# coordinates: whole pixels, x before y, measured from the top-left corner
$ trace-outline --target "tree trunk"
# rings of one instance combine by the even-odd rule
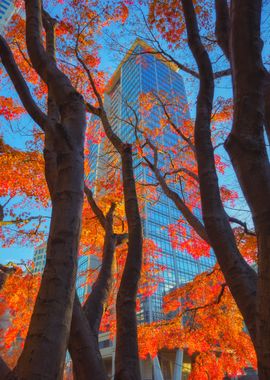
[[[265,101],[264,108],[264,117],[265,129],[267,136],[269,146],[270,144],[270,74],[265,68],[265,73],[264,92],[264,103]]]
[[[257,295],[256,328],[256,349],[258,360],[260,380],[270,379],[270,293],[269,289],[270,277],[270,179],[270,167],[264,139],[263,123],[265,119],[264,110],[264,95],[265,73],[261,57],[262,43],[260,36],[261,10],[261,1],[244,0],[233,0],[231,8],[232,27],[231,34],[231,57],[234,92],[234,110],[233,127],[226,143],[226,148],[232,161],[235,172],[253,216],[258,245],[258,274]]]
[[[102,380],[107,379],[105,368],[102,359],[99,348],[98,339],[99,328],[103,312],[103,306],[108,296],[111,285],[113,259],[117,237],[113,232],[113,214],[115,206],[114,203],[111,207],[105,219],[105,217],[95,203],[96,210],[102,220],[102,224],[105,230],[105,236],[103,250],[102,264],[97,278],[83,308],[82,308],[78,298],[76,296],[74,307],[71,326],[69,345],[69,350],[73,363],[73,369],[74,377],[79,380],[87,380],[90,372],[94,380]]]
[[[49,118],[45,125],[45,137],[49,139],[53,148],[52,155],[45,150],[45,158],[46,176],[52,197],[52,215],[47,250],[47,260],[38,295],[31,320],[23,351],[18,361],[15,372],[19,379],[61,379],[63,372],[73,307],[77,266],[77,257],[81,226],[81,217],[83,201],[84,175],[84,139],[86,122],[84,101],[81,95],[76,92],[69,80],[56,66],[52,51],[48,55],[43,46],[41,31],[42,27],[40,0],[26,0],[26,33],[27,47],[32,64],[36,71],[47,84],[50,90],[50,95],[60,111],[60,123],[52,122]],[[53,157],[53,161],[48,161]],[[50,182],[55,176],[55,180]]]
[[[81,215],[83,200],[83,158],[81,154],[74,157],[74,153],[64,152],[57,155],[58,163],[58,184],[54,195],[51,224],[47,250],[48,255],[39,293],[37,298],[24,348],[16,368],[16,373],[22,378],[35,379],[38,375],[40,379],[51,378],[60,379],[64,365],[66,348],[70,325],[74,294],[77,264],[77,256],[81,224]]]
[[[128,227],[128,253],[117,297],[116,306],[117,323],[116,346],[116,354],[115,363],[116,369],[115,380],[141,380],[139,357],[138,352],[137,325],[136,310],[136,299],[138,284],[140,278],[142,261],[142,242],[143,240],[141,223],[133,169],[132,144],[123,143],[119,137],[114,132],[111,126],[102,102],[100,96],[97,96],[100,108],[100,116],[106,135],[121,156],[122,166],[122,173],[124,193],[125,210]]]
[[[137,329],[136,304],[136,300],[138,284],[140,277],[142,258],[142,230],[135,184],[133,168],[132,151],[132,145],[125,144],[121,155],[122,161],[122,171],[125,205],[125,210],[128,226],[128,252],[124,270],[121,281],[117,297],[116,307],[117,321],[116,352],[115,364],[116,366],[115,380],[137,380],[141,379],[138,352]]]
[[[89,324],[97,340],[102,316],[103,312],[103,308],[104,304],[108,297],[109,292],[111,287],[112,275],[112,269],[113,261],[117,238],[113,231],[113,213],[115,206],[114,204],[110,210],[106,218],[105,227],[105,233],[102,262],[102,265],[97,278],[93,285],[92,290],[83,307],[86,316]]]
[[[68,348],[72,359],[74,377],[78,380],[87,380],[91,377],[94,380],[106,380],[107,378],[106,372],[99,349],[96,337],[86,318],[77,295],[76,294],[74,303],[70,335],[69,344]]]
[[[199,68],[200,82],[199,93],[197,99],[197,105],[195,125],[195,142],[198,167],[203,218],[206,231],[224,276],[232,294],[243,316],[253,341],[255,343],[256,330],[254,310],[256,306],[256,274],[244,260],[238,250],[236,244],[235,239],[221,201],[216,170],[215,167],[214,152],[211,140],[211,133],[210,129],[214,88],[214,81],[211,62],[207,53],[200,39],[197,22],[192,0],[182,0],[183,7],[188,36],[188,43]]]

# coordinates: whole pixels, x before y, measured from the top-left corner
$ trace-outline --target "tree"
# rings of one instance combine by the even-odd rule
[[[81,213],[83,200],[83,152],[86,121],[85,110],[85,105],[82,97],[74,88],[66,75],[56,67],[54,52],[53,20],[43,11],[43,21],[46,31],[47,42],[46,51],[43,46],[41,32],[42,26],[41,3],[26,1],[26,33],[27,47],[31,63],[39,75],[49,88],[48,115],[44,114],[33,100],[26,83],[5,40],[1,36],[1,54],[2,62],[9,75],[26,110],[37,123],[45,131],[45,150],[44,154],[46,179],[52,200],[52,218],[48,245],[46,266],[23,351],[15,368],[11,373],[6,365],[2,361],[1,368],[2,375],[12,378],[13,374],[19,378],[35,378],[39,372],[40,377],[60,377],[63,369],[72,313],[75,287],[76,263],[80,230]],[[44,361],[44,357],[48,357],[49,361]]]
[[[1,58],[23,104],[30,115],[45,132],[45,173],[52,203],[52,219],[48,244],[46,265],[23,351],[15,368],[11,373],[3,362],[3,375],[11,377],[13,372],[19,377],[34,378],[38,373],[40,377],[61,377],[63,370],[66,349],[71,325],[71,336],[75,322],[75,334],[78,330],[78,321],[84,321],[79,328],[81,343],[83,327],[87,323],[82,315],[81,307],[76,296],[73,309],[77,258],[80,230],[83,195],[83,156],[86,121],[86,109],[101,118],[105,131],[115,145],[122,158],[123,183],[129,242],[127,258],[117,297],[117,353],[116,370],[119,379],[133,377],[140,378],[137,346],[136,297],[141,268],[142,254],[142,242],[141,225],[132,166],[132,146],[125,144],[113,133],[98,90],[98,85],[94,81],[89,68],[89,54],[82,56],[79,50],[79,44],[85,46],[87,36],[83,36],[80,24],[76,25],[79,31],[76,35],[75,54],[89,80],[91,86],[99,104],[99,109],[87,102],[86,108],[84,99],[75,89],[66,75],[56,67],[55,40],[54,30],[56,22],[41,6],[41,1],[34,2],[26,1],[26,41],[31,65],[48,87],[48,112],[46,116],[38,107],[31,96],[28,88],[5,40],[1,37]],[[105,240],[105,251],[114,251],[115,237],[112,231],[112,208],[108,215],[108,223],[103,221],[104,229],[108,228]],[[89,355],[94,361],[97,354],[91,345],[91,331],[88,332]],[[46,51],[43,46],[41,32],[43,26],[46,33]],[[57,328],[58,338],[51,350],[52,338]],[[53,358],[49,363],[44,360],[49,351]],[[91,10],[87,15],[92,21],[96,16]],[[75,355],[70,338],[70,349],[74,358]],[[42,331],[47,340],[45,343],[39,332]],[[106,292],[106,287],[103,283],[102,293]],[[74,359],[75,373],[78,368]],[[96,309],[98,321],[100,312]],[[96,294],[96,286],[91,294]],[[92,299],[91,308],[96,303]],[[98,280],[102,281],[102,272]],[[61,223],[61,216],[66,222]],[[90,10],[84,6],[82,10]],[[71,323],[72,309],[73,318]]]
[[[192,0],[183,0],[181,4],[156,2],[151,3],[151,21],[172,44],[183,44],[178,40],[186,27],[188,45],[198,68],[198,73],[188,68],[176,61],[179,67],[199,79],[199,89],[194,127],[195,156],[198,168],[198,179],[202,209],[203,225],[193,218],[189,209],[183,210],[185,205],[181,205],[183,214],[198,235],[212,246],[226,281],[237,304],[244,318],[256,351],[260,378],[266,380],[269,376],[269,359],[267,355],[269,342],[268,325],[268,294],[267,287],[269,267],[266,240],[269,234],[267,218],[269,197],[269,165],[264,136],[264,123],[267,130],[267,99],[265,91],[268,76],[262,63],[260,34],[261,10],[261,1],[252,2],[239,0],[232,1],[230,13],[226,1],[216,1],[216,28],[217,42],[230,62],[230,70],[226,70],[226,74],[232,72],[233,89],[233,125],[225,144],[226,149],[230,157],[241,188],[252,214],[258,245],[258,276],[243,258],[238,249],[229,218],[222,203],[217,174],[213,143],[211,139],[211,125],[215,80],[219,75],[213,73],[213,66],[206,47],[202,40],[198,24],[199,19],[201,29],[209,11],[203,11],[204,2],[196,2],[194,5]],[[160,185],[163,180],[158,178]],[[167,52],[166,56],[172,57]]]
[[[267,287],[268,269],[267,243],[268,235],[267,213],[269,180],[269,164],[263,136],[263,123],[267,126],[267,75],[262,64],[259,40],[261,3],[257,1],[232,0],[230,15],[225,1],[216,1],[216,29],[217,41],[229,61],[230,68],[213,73],[213,64],[210,59],[211,44],[203,44],[199,29],[210,18],[204,6],[209,5],[206,1],[183,0],[179,3],[150,1],[149,31],[161,54],[200,81],[193,135],[193,125],[187,117],[180,129],[170,117],[170,109],[179,104],[167,104],[166,94],[154,94],[152,101],[164,111],[160,126],[174,129],[179,136],[179,147],[172,147],[170,152],[165,152],[151,137],[151,133],[159,133],[159,129],[148,134],[135,124],[135,131],[146,139],[142,147],[138,138],[138,150],[165,193],[173,200],[184,218],[193,229],[190,235],[182,227],[182,219],[177,227],[186,234],[186,248],[195,256],[201,255],[202,246],[206,256],[212,246],[227,284],[242,314],[257,353],[260,378],[269,378],[268,293]],[[128,237],[128,250],[116,302],[117,324],[116,379],[140,379],[136,316],[136,298],[142,263],[142,233],[138,200],[133,171],[133,153],[136,146],[123,141],[115,134],[104,105],[102,91],[104,74],[96,70],[97,59],[95,35],[113,19],[125,21],[128,14],[127,6],[121,2],[115,6],[108,5],[98,12],[93,4],[86,0],[80,3],[71,1],[64,7],[59,23],[41,7],[41,2],[26,0],[26,47],[24,42],[23,19],[15,15],[17,33],[11,44],[17,64],[5,39],[0,38],[0,55],[4,66],[26,111],[45,133],[45,173],[53,209],[48,245],[47,262],[22,355],[13,372],[1,361],[1,373],[9,378],[61,377],[68,343],[78,377],[89,373],[89,363],[93,363],[103,379],[96,336],[100,320],[100,311],[106,297],[112,270],[108,270],[94,315],[94,322],[88,319],[75,294],[76,265],[79,245],[84,186],[83,151],[88,112],[100,120],[106,135],[120,159]],[[219,189],[217,173],[224,169],[215,150],[215,139],[212,139],[214,119],[231,110],[234,116],[233,127],[226,144],[242,189],[252,212],[259,250],[259,279],[257,287],[257,276],[240,252],[231,223],[237,223],[250,233],[245,223],[227,216],[222,203],[235,197],[233,190],[224,186]],[[184,34],[186,29],[189,48],[196,62],[198,70],[187,67],[172,57],[171,53],[164,50],[153,34],[154,26],[173,47],[184,46]],[[213,112],[215,80],[231,73],[234,87],[233,105],[222,102],[222,113]],[[112,222],[114,207],[110,202],[105,212],[98,213],[105,232],[104,255],[108,250],[112,255],[117,244]],[[16,102],[10,99],[1,99],[3,111],[9,118],[22,112]],[[193,195],[186,201],[183,187],[180,194],[170,188],[173,179],[181,177]],[[16,157],[41,157],[36,153],[13,152],[2,142],[6,153],[1,157],[4,163],[10,152]],[[29,215],[12,219],[19,226],[29,220]],[[175,231],[175,226],[170,226],[173,243],[178,244]],[[166,158],[164,167],[160,168],[158,159],[161,154]],[[201,203],[203,222],[195,214]],[[176,162],[171,163],[172,151],[178,157]],[[258,184],[250,179],[255,171]],[[29,173],[41,169],[34,164]],[[30,92],[35,86],[35,101]],[[43,42],[43,31],[46,36],[46,48]],[[46,114],[38,105],[44,108],[47,102]],[[85,353],[80,349],[87,346]],[[2,225],[6,222],[2,215]],[[258,313],[254,312],[258,304]]]
[[[20,96],[25,107],[33,118],[45,132],[46,146],[44,155],[46,179],[50,191],[52,202],[52,218],[48,245],[46,266],[28,332],[24,348],[14,372],[19,377],[33,378],[40,372],[40,376],[59,377],[63,369],[72,311],[75,286],[76,261],[80,231],[81,212],[83,200],[83,153],[85,126],[85,107],[83,99],[74,88],[67,77],[56,67],[54,55],[53,20],[49,18],[47,14],[43,14],[47,37],[47,46],[45,51],[42,42],[41,30],[42,24],[40,2],[26,1],[26,26],[27,46],[31,62],[36,71],[48,86],[51,98],[48,105],[48,115],[44,114],[36,105],[4,39],[1,36],[1,53],[2,61]],[[50,353],[51,366],[47,366],[44,359]],[[10,376],[6,366],[3,375]],[[55,109],[59,107],[60,111],[55,114]],[[77,128],[73,129],[75,121]],[[40,330],[45,339],[41,337]],[[36,347],[35,352],[31,347]],[[54,338],[52,343],[52,333]]]

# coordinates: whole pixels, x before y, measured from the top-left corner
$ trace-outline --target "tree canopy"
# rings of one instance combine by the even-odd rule
[[[266,380],[270,377],[269,282],[270,273],[269,252],[270,175],[269,164],[269,37],[266,24],[270,9],[268,1],[242,0],[120,1],[26,0],[16,2],[16,10],[0,38],[0,109],[1,113],[0,140],[0,230],[1,244],[5,251],[0,268],[0,318],[6,322],[0,329],[0,377],[4,379],[60,379],[65,376],[66,354],[70,354],[74,379],[88,379],[90,372],[94,380],[105,380],[107,376],[98,345],[98,333],[106,331],[116,341],[115,380],[141,380],[139,358],[153,358],[164,348],[185,350],[191,357],[192,364],[189,379],[215,379],[242,374],[247,367],[258,368],[259,379]],[[168,269],[161,258],[166,254],[156,240],[149,238],[144,228],[147,206],[161,203],[163,198],[169,199],[177,217],[159,229],[160,235],[170,239],[170,248],[175,255],[201,263],[208,258],[211,263],[191,280],[176,281],[163,295],[162,319],[138,324],[136,314],[143,310],[145,301],[156,293]],[[183,93],[175,89],[173,81],[167,91],[152,87],[133,98],[120,91],[122,111],[115,111],[111,96],[121,68],[129,59],[140,68],[148,67],[148,57],[153,57],[183,79]],[[22,259],[10,260],[9,253],[15,247],[32,247],[47,242],[46,263],[43,274],[33,273],[33,263]],[[100,265],[81,271],[80,264],[84,257],[95,257]],[[77,283],[87,291],[82,299],[78,299]],[[128,139],[116,129],[120,125],[131,133]],[[144,175],[136,176],[138,166]],[[136,44],[142,48],[137,53]]]

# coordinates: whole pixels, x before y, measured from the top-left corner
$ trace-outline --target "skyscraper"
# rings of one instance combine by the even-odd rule
[[[181,75],[177,72],[178,68],[159,54],[152,54],[153,50],[144,41],[137,39],[113,75],[106,90],[105,101],[105,106],[114,130],[124,142],[133,142],[135,138],[134,126],[125,121],[133,119],[135,112],[141,119],[144,115],[140,113],[140,96],[149,92],[159,93],[164,92],[169,99],[179,99],[179,106],[172,116],[175,123],[179,125],[184,116],[188,115],[185,88]],[[158,199],[157,203],[148,194],[143,211],[143,232],[145,237],[154,241],[162,251],[159,262],[167,268],[163,273],[163,280],[159,285],[155,294],[143,302],[142,310],[138,315],[139,321],[148,322],[159,320],[165,317],[162,312],[162,300],[165,294],[172,289],[182,285],[192,280],[194,276],[210,267],[214,262],[213,257],[196,260],[186,253],[173,249],[166,227],[177,222],[181,214],[173,202],[158,189]],[[134,163],[136,181],[147,183],[157,182],[147,168],[140,164],[140,158],[135,156]],[[142,120],[145,126],[150,129],[157,128],[161,110],[156,108],[152,110],[146,121]],[[168,128],[161,138],[163,147],[172,146],[178,141],[176,135]],[[105,153],[101,143],[99,149],[93,147],[92,158],[97,160],[96,169],[104,173],[100,162]]]
[[[12,0],[0,0],[0,33],[4,33],[4,29],[15,10],[14,1]]]
[[[179,97],[180,101],[179,106],[172,116],[175,123],[180,126],[183,116],[188,116],[186,95],[182,77],[177,71],[177,67],[158,54],[153,54],[153,50],[143,40],[136,40],[113,75],[106,89],[105,100],[105,107],[112,126],[117,135],[125,142],[135,142],[135,134],[134,127],[125,121],[132,119],[135,112],[148,129],[156,128],[159,124],[159,109],[154,109],[146,120],[142,120],[143,116],[140,112],[140,96],[149,92],[165,92],[169,98]],[[151,296],[141,302],[142,307],[138,315],[138,322],[151,322],[166,318],[162,311],[163,297],[172,289],[180,286],[192,280],[195,275],[208,269],[215,261],[212,257],[195,260],[187,253],[173,249],[166,227],[177,222],[181,214],[172,201],[163,194],[161,190],[157,190],[158,194],[158,202],[146,191],[143,213],[142,213],[144,237],[153,240],[162,251],[158,262],[167,268],[162,272],[163,280],[158,286],[157,291]],[[143,379],[162,379],[162,373],[169,379],[185,379],[191,364],[187,364],[187,373],[183,361],[183,353],[178,349],[176,352],[168,354],[169,361],[155,358],[153,362],[149,360],[142,362]],[[103,141],[99,144],[92,144],[89,157],[91,169],[89,177],[90,184],[102,177],[111,175],[111,168],[106,166],[111,159],[115,162],[115,154],[111,158],[106,154],[107,142]],[[113,359],[115,347],[106,334],[101,334],[100,341],[101,352],[106,365],[109,369],[108,374],[113,375]],[[146,167],[140,164],[141,158],[134,157],[135,178],[137,182],[150,183],[157,182]],[[177,141],[176,136],[168,129],[164,134],[162,144],[165,148],[174,145]],[[89,265],[87,257],[83,256],[79,260],[79,272],[85,271]],[[80,296],[91,289],[81,285],[79,289]],[[84,284],[82,279],[79,284]],[[98,119],[94,119],[98,124]]]

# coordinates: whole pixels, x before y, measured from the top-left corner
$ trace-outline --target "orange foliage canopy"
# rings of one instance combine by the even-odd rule
[[[211,273],[206,272],[199,275],[191,282],[178,289],[172,291],[164,297],[164,311],[171,317],[167,320],[139,327],[140,356],[145,357],[149,354],[154,357],[159,350],[165,347],[169,349],[179,348],[187,349],[192,358],[192,370],[189,379],[204,380],[210,379],[222,380],[226,374],[232,376],[241,375],[243,368],[252,366],[256,368],[256,357],[250,337],[246,331],[242,317],[226,285],[222,273],[216,265]]]
[[[183,14],[181,6],[181,2],[174,0],[163,1],[161,0],[151,0],[149,7],[149,19],[150,25],[155,26],[163,38],[169,42],[169,48],[173,48],[175,49],[180,47],[183,40],[183,35],[185,31],[185,26]],[[212,0],[194,0],[194,5],[196,13],[201,14],[199,19],[202,25],[201,26],[208,29],[213,30],[213,25],[212,14],[208,11],[214,8],[214,4]]]
[[[0,328],[0,353],[10,366],[13,367],[16,363],[24,342],[27,333],[28,327],[33,310],[37,294],[40,285],[41,275],[33,275],[28,267],[29,272],[24,273],[20,267],[17,267],[15,273],[8,276],[0,295],[0,319],[1,323]]]
[[[49,205],[49,196],[44,175],[44,164],[42,154],[36,149],[25,151],[13,148],[9,145],[4,143],[4,139],[0,138],[0,164],[3,175],[0,184],[0,192],[1,202],[3,209],[3,215],[0,221],[0,238],[3,246],[8,246],[14,243],[19,243],[23,244],[29,241],[35,243],[44,237],[44,230],[40,227],[48,217],[41,217],[45,214],[45,210]]]

